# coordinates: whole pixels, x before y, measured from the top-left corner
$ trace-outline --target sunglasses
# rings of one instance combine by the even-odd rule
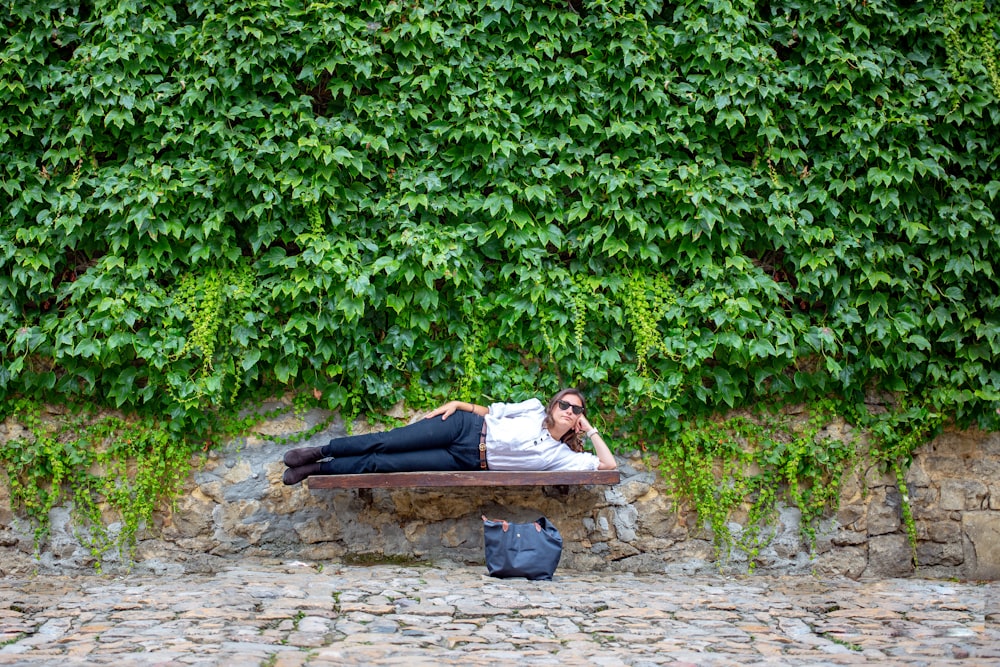
[[[564,411],[572,407],[572,412],[576,415],[584,414],[585,408],[581,406],[575,405],[559,399],[556,403],[559,409]]]

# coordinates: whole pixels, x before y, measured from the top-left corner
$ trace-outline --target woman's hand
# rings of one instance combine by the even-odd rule
[[[425,415],[425,419],[430,419],[438,416],[442,416],[442,421],[445,420],[459,409],[460,403],[457,401],[450,401],[430,412]]]
[[[617,469],[617,462],[603,438],[598,431],[594,428],[586,417],[581,415],[576,425],[576,429],[579,434],[585,437],[587,433],[592,433],[589,439],[600,462],[599,466],[599,470],[612,470]]]

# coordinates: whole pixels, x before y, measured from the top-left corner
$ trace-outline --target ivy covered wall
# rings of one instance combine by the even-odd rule
[[[994,2],[795,1],[395,0],[386,2],[265,0],[24,0],[0,6],[0,400],[8,413],[16,398],[91,402],[162,417],[179,433],[199,433],[214,409],[278,387],[293,387],[324,407],[351,412],[407,400],[415,406],[457,395],[479,401],[515,399],[581,383],[605,417],[633,433],[669,433],[681,419],[760,402],[837,396],[855,402],[876,388],[991,429],[998,423],[1000,333],[998,125],[997,8]]]

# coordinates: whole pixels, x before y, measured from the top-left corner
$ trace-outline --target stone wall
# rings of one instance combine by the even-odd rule
[[[737,552],[720,563],[712,541],[691,510],[667,494],[651,463],[634,454],[618,452],[623,481],[615,487],[556,487],[309,490],[305,485],[286,487],[281,483],[283,448],[269,440],[307,428],[327,417],[318,411],[299,417],[286,417],[261,424],[253,436],[208,454],[174,505],[159,512],[141,536],[133,568],[182,572],[212,570],[226,559],[257,556],[324,561],[442,560],[482,562],[481,515],[527,521],[544,514],[560,528],[565,544],[561,568],[683,573],[746,572],[746,557]],[[1000,433],[947,432],[917,452],[906,481],[916,524],[919,569],[912,568],[911,547],[901,517],[901,498],[894,480],[872,469],[852,471],[843,482],[840,509],[822,523],[813,555],[800,535],[798,510],[781,506],[773,540],[755,559],[756,572],[843,575],[854,578],[914,575],[968,579],[1000,579]],[[39,555],[33,554],[31,531],[11,512],[6,488],[0,482],[0,571],[90,566],[91,557],[75,538],[68,507],[58,507],[52,512],[52,533]],[[346,431],[337,420],[324,433],[303,444],[316,445]],[[0,442],[13,430],[0,426]]]

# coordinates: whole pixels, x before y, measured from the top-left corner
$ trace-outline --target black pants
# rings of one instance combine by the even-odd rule
[[[470,412],[458,411],[444,420],[440,417],[421,420],[409,425],[388,431],[333,439],[322,450],[323,454],[334,458],[321,464],[321,474],[339,474],[389,472],[454,471],[480,469],[479,446],[484,417]]]

